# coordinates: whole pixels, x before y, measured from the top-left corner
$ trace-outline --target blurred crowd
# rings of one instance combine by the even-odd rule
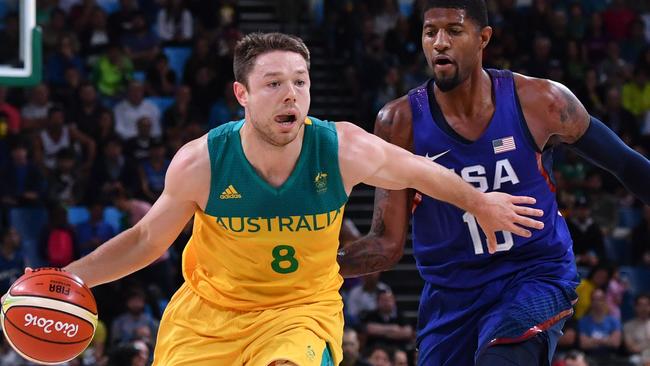
[[[235,43],[241,37],[238,2],[230,0],[38,0],[37,22],[43,27],[44,59],[42,84],[29,88],[0,88],[0,291],[4,292],[25,266],[64,265],[86,254],[143,217],[163,189],[165,172],[174,153],[186,142],[227,121],[244,117],[232,91],[232,57]],[[483,57],[486,67],[504,68],[565,83],[580,99],[592,114],[602,120],[632,147],[647,156],[650,151],[650,4],[643,1],[605,0],[534,0],[529,4],[512,0],[488,0],[493,38]],[[614,178],[565,149],[556,149],[554,169],[558,199],[574,239],[574,251],[584,277],[578,290],[580,297],[574,318],[567,323],[557,354],[557,365],[650,365],[650,298],[644,294],[650,268],[650,208],[641,206]],[[354,119],[369,130],[380,107],[431,77],[420,47],[422,1],[325,0],[320,14],[298,18],[297,23],[315,19],[305,27],[291,26],[294,31],[306,30],[308,39],[321,38],[330,56],[343,61],[340,82],[357,102]],[[95,288],[101,321],[91,347],[70,365],[149,365],[158,322],[167,302],[181,281],[180,254],[191,233],[191,221],[165,255],[143,270],[123,280]],[[414,327],[399,310],[393,290],[376,274],[347,282],[342,292],[345,302],[344,365],[412,366],[415,355]],[[18,40],[17,0],[7,0],[0,7],[0,65],[17,63]],[[0,348],[0,365],[22,365],[19,357],[4,343]],[[44,211],[42,228],[32,239],[25,236],[37,227],[33,209]],[[305,1],[283,1],[287,10]],[[28,239],[34,243],[28,251]]]

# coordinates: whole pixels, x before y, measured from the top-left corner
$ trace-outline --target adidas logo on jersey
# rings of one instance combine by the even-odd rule
[[[220,199],[238,199],[242,197],[240,193],[235,189],[233,185],[229,185],[220,195]]]

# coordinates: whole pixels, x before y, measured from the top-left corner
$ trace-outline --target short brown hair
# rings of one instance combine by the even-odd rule
[[[252,68],[257,57],[265,53],[275,51],[286,51],[298,53],[306,60],[308,70],[310,65],[310,54],[308,49],[304,42],[300,38],[290,35],[279,33],[262,33],[256,32],[245,36],[236,44],[234,55],[233,65],[235,80],[247,86],[247,78]]]

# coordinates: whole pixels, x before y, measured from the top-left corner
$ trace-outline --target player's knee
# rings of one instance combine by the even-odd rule
[[[298,365],[290,361],[284,360],[277,360],[268,365],[269,366],[298,366]]]

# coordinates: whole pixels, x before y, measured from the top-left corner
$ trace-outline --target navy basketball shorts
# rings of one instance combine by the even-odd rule
[[[537,276],[528,278],[519,273],[513,276],[491,282],[480,288],[468,289],[440,289],[426,282],[421,298],[418,321],[418,366],[472,366],[486,348],[494,345],[505,344],[515,345],[542,334],[547,341],[546,348],[550,365],[565,319],[573,314],[572,305],[577,298],[575,291],[576,281],[563,279]]]

